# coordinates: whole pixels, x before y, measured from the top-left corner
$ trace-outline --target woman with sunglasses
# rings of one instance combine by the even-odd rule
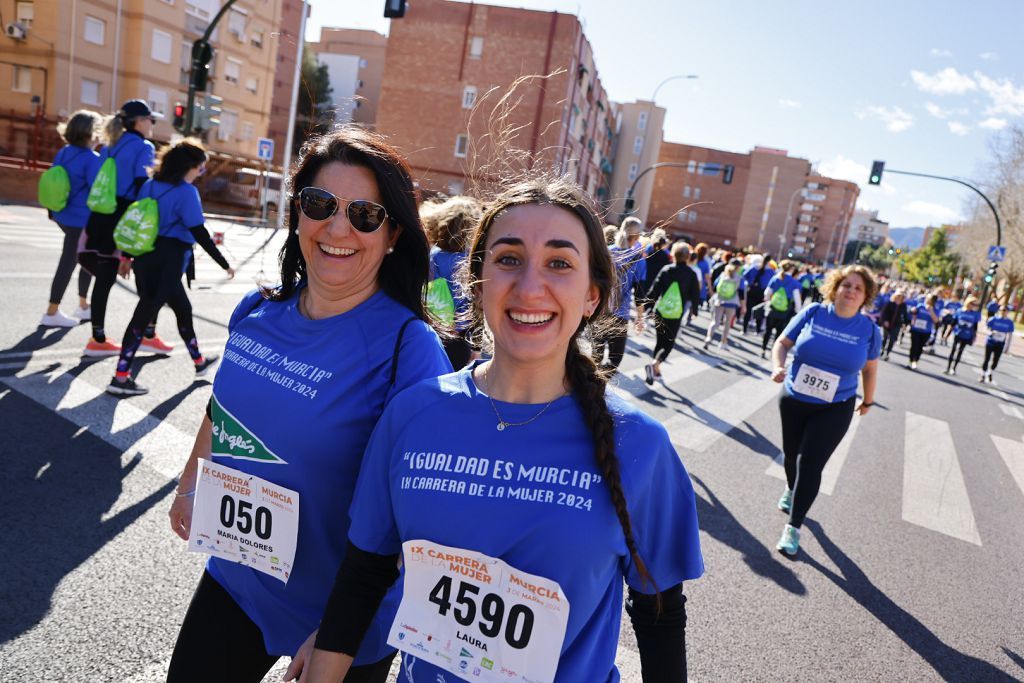
[[[193,183],[204,172],[207,155],[199,140],[187,139],[165,148],[161,153],[152,179],[145,183],[139,193],[140,198],[152,198],[157,202],[159,215],[159,230],[153,250],[132,260],[138,286],[139,300],[124,335],[115,374],[106,390],[110,394],[124,396],[140,395],[149,392],[147,387],[137,384],[131,376],[131,364],[143,341],[146,329],[162,305],[167,304],[175,314],[178,330],[193,362],[196,379],[203,377],[220,356],[204,355],[200,352],[193,324],[192,309],[182,278],[193,259],[193,245],[198,242],[231,279],[235,273],[213,241],[205,226],[200,196]]]
[[[636,632],[645,681],[686,681],[684,581],[703,574],[693,488],[663,426],[606,390],[606,377],[580,344],[582,335],[611,316],[608,303],[615,291],[615,267],[603,238],[601,224],[579,188],[566,181],[533,181],[510,188],[488,206],[472,240],[467,282],[473,289],[474,330],[488,333],[493,358],[405,391],[385,410],[367,449],[351,514],[350,545],[315,640],[306,682],[341,681],[354,654],[379,603],[403,567],[401,601],[389,638],[402,652],[403,683],[469,680],[583,682],[619,680],[615,665],[625,581],[629,587],[628,609]],[[285,675],[296,677],[307,661],[305,646]]]
[[[235,472],[238,478],[260,477],[298,497],[297,523],[286,539],[270,534],[269,546],[292,543],[295,551],[287,574],[263,570],[215,556],[208,561],[181,628],[168,672],[168,681],[260,681],[280,656],[293,656],[321,618],[337,569],[345,555],[349,521],[348,511],[367,440],[387,402],[401,389],[452,370],[437,335],[427,323],[422,296],[428,273],[428,246],[417,212],[413,182],[406,162],[379,136],[358,128],[346,128],[306,143],[290,178],[289,231],[280,255],[280,286],[251,293],[242,300],[231,317],[224,360],[216,376],[211,400],[170,511],[171,528],[185,540],[196,527],[192,512],[200,457]],[[379,624],[365,642],[348,681],[384,681],[395,651],[384,642],[394,612],[382,607]]]

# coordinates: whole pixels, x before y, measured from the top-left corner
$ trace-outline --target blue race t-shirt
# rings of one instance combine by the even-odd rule
[[[84,228],[91,212],[86,203],[99,154],[91,149],[66,144],[54,158],[53,165],[61,165],[69,175],[70,189],[66,206],[63,210],[53,213],[53,220],[65,227]]]
[[[951,323],[953,317],[962,307],[962,303],[958,301],[951,301],[944,303],[943,314],[943,318],[949,318]]]
[[[777,291],[780,287],[785,290],[788,299],[790,303],[791,311],[795,303],[795,295],[801,291],[800,283],[791,275],[787,273],[783,273],[773,277],[769,282],[766,290]]]
[[[622,483],[636,543],[655,585],[645,584],[633,564],[606,484],[595,461],[593,439],[575,397],[557,398],[536,420],[498,432],[495,410],[508,422],[526,422],[544,406],[492,402],[475,386],[469,369],[422,383],[398,396],[386,409],[368,446],[351,512],[350,540],[360,549],[379,554],[401,553],[403,541],[422,539],[491,556],[525,572],[557,581],[569,603],[568,626],[561,648],[555,683],[612,682],[620,680],[615,664],[623,597],[623,580],[637,590],[649,594],[703,574],[694,494],[690,480],[663,426],[620,399],[609,396]],[[412,655],[404,655],[401,682],[431,683],[458,678]],[[479,647],[460,642],[479,661],[486,656]],[[426,602],[428,596],[408,596]]]
[[[959,339],[964,340],[973,345],[976,334],[978,325],[981,319],[981,315],[979,311],[961,310],[955,314],[955,336]]]
[[[920,304],[913,309],[913,313],[914,317],[911,326],[912,331],[923,333],[931,334],[934,328],[934,324],[928,307],[924,304]]]
[[[711,269],[710,263],[705,259],[697,259],[697,265],[700,271],[699,277],[701,289],[701,293],[700,295],[702,299],[706,299],[708,295],[707,283],[707,279],[710,275]]]
[[[117,169],[116,197],[132,200],[139,198],[133,186],[136,178],[149,178],[149,169],[154,165],[155,155],[155,148],[153,144],[134,131],[126,131],[112,147],[105,147],[101,149],[97,162],[94,166],[90,175],[90,186],[103,163],[108,157],[114,157]]]
[[[803,394],[796,390],[794,379],[804,364],[839,376],[839,382],[832,403],[839,403],[855,396],[858,384],[858,374],[867,362],[878,358],[882,342],[880,333],[874,322],[860,312],[849,318],[843,318],[836,314],[834,305],[813,304],[801,310],[789,323],[783,332],[784,336],[794,342],[792,358],[784,383],[784,389],[787,394],[805,402],[823,404],[823,400],[817,397]]]
[[[612,314],[619,318],[628,320],[630,316],[630,307],[632,303],[634,288],[643,285],[647,278],[646,262],[642,250],[639,246],[629,249],[623,249],[613,246],[609,248],[616,268],[620,289],[619,296]]]
[[[766,289],[775,275],[775,270],[769,266],[765,267],[762,275],[758,278],[758,273],[761,267],[752,265],[747,268],[743,275],[743,279],[748,286],[758,287],[762,290]]]
[[[434,246],[430,252],[430,279],[432,280],[442,277],[446,279],[455,306],[456,328],[460,330],[468,328],[469,323],[465,315],[470,307],[470,302],[463,294],[463,289],[459,280],[458,273],[466,257],[465,253],[454,253],[441,250],[440,247]]]
[[[151,197],[157,201],[159,213],[159,236],[176,239],[190,245],[195,244],[195,239],[189,228],[200,226],[205,223],[200,196],[197,188],[190,183],[182,181],[176,184],[171,184],[155,180],[148,180],[139,191],[139,198]]]
[[[990,346],[1001,346],[1007,343],[1010,339],[1015,329],[1015,324],[1010,318],[1002,315],[998,315],[993,317],[986,323],[989,331],[986,344]]]
[[[297,311],[298,294],[283,302],[261,301],[258,291],[247,295],[232,314],[225,352],[213,386],[213,419],[215,428],[223,429],[221,422],[231,422],[266,446],[254,456],[233,450],[234,457],[214,455],[214,462],[269,480],[298,492],[300,514],[294,570],[286,583],[242,565],[211,557],[206,568],[261,630],[268,653],[292,656],[319,623],[345,551],[349,528],[348,512],[367,441],[384,407],[399,390],[452,369],[435,332],[419,319],[406,326],[400,350],[395,385],[389,386],[393,354],[400,327],[414,314],[380,290],[353,310],[326,319],[308,320]],[[385,640],[396,605],[384,605],[360,650],[356,664],[376,663],[391,651]],[[213,452],[224,452],[228,445],[222,442]]]

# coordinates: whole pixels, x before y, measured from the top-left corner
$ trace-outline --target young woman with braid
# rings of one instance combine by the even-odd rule
[[[402,599],[388,640],[402,651],[402,682],[515,680],[567,682],[620,680],[615,665],[624,581],[630,586],[627,607],[637,635],[644,681],[686,681],[684,581],[703,574],[693,489],[663,426],[606,391],[606,381],[579,341],[590,325],[607,316],[615,272],[598,219],[576,185],[535,181],[512,187],[490,204],[474,234],[468,264],[476,331],[488,329],[492,358],[401,393],[384,412],[367,448],[352,508],[349,547],[317,635],[312,636],[286,674],[317,682],[341,680],[381,598],[399,575],[398,560],[402,557]]]

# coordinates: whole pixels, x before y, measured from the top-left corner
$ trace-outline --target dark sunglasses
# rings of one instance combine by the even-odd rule
[[[315,221],[324,221],[333,216],[339,209],[342,202],[347,202],[346,214],[352,226],[357,230],[364,233],[374,233],[389,218],[384,207],[371,201],[358,199],[354,200],[345,200],[321,188],[313,187],[305,187],[296,196],[300,210],[308,218]]]

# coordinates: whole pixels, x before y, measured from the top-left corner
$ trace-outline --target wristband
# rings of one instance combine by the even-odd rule
[[[180,498],[181,497],[190,497],[194,495],[195,491],[195,489],[185,492],[176,492],[176,497]]]
[[[874,402],[869,402],[863,401],[861,405],[861,407],[870,407],[874,405]]]

